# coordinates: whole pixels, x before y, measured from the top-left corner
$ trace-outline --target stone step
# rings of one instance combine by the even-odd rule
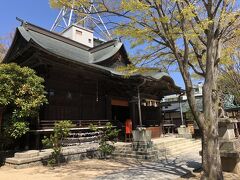
[[[190,143],[189,142],[187,143],[172,145],[167,147],[155,147],[155,149],[158,149],[159,156],[164,156],[168,155],[181,153],[188,150],[188,149],[195,148],[201,149],[201,142],[199,141],[200,142]]]
[[[196,139],[192,139],[180,138],[176,138],[174,139],[170,139],[164,140],[163,138],[163,141],[158,142],[160,141],[154,141],[154,144],[159,144],[172,145],[173,144],[185,142],[193,141]]]
[[[178,138],[176,139],[163,139],[163,142],[159,142],[155,141],[153,147],[147,150],[147,151],[143,149],[144,150],[139,149],[139,151],[133,151],[132,146],[131,144],[123,145],[119,145],[114,148],[116,148],[113,154],[114,157],[122,157],[126,158],[126,157],[130,158],[147,159],[162,159],[168,157],[175,156],[179,154],[187,152],[192,152],[190,151],[201,149],[201,140],[191,139]]]
[[[170,147],[174,148],[179,146],[192,145],[199,144],[202,142],[198,141],[200,142],[196,141],[182,141],[180,142],[176,142],[173,144],[174,143],[167,144],[169,143],[159,144],[155,144],[154,146],[160,149],[163,148],[172,148]]]
[[[132,151],[123,151],[125,152],[117,151],[112,152],[115,154],[125,154],[140,155],[155,155],[159,153],[157,152],[159,151],[155,150],[150,152],[146,152]]]
[[[184,149],[184,148],[180,150],[170,150],[166,149],[164,150],[166,151],[162,150],[158,152],[158,157],[170,157],[175,156],[179,154],[184,154],[185,152],[185,154],[189,152],[189,153],[197,150],[201,150],[201,147],[193,146],[194,147],[189,147]]]
[[[194,143],[188,142],[190,143],[178,144],[166,147],[168,149],[177,149],[175,150],[179,149],[191,147],[196,146],[201,146],[201,143]]]
[[[117,154],[113,153],[112,156],[114,158],[124,158],[122,157],[127,158],[141,159],[144,160],[157,160],[157,155],[142,155],[128,154]]]
[[[174,140],[163,142],[156,142],[153,144],[160,146],[169,146],[178,144],[182,144],[188,142],[192,142],[192,140],[181,139],[179,140]]]
[[[166,158],[171,158],[177,156],[177,155],[187,153],[185,152],[180,151],[182,152],[177,152],[173,154],[166,154],[162,153],[162,154],[157,153],[159,154],[145,155],[141,155],[131,154],[119,153],[121,154],[117,153],[114,153],[112,154],[114,158],[128,158],[143,159],[143,160],[145,159],[158,160]],[[191,148],[193,149],[189,150],[189,152],[198,150],[198,147],[197,149]]]
[[[183,151],[184,151],[188,149],[190,149],[194,147],[201,148],[201,145],[199,144],[186,144],[183,146],[177,146],[165,148],[167,149],[167,152],[172,153],[180,151],[178,152]]]
[[[137,150],[135,150],[132,148],[115,148],[115,151],[127,152],[128,151],[135,151]],[[139,152],[150,152],[154,150],[156,150],[156,148],[154,147],[145,149],[143,148],[139,148],[137,151]]]
[[[193,147],[195,148],[192,148],[185,150],[178,151],[170,152],[167,153],[168,156],[174,156],[179,154],[183,154],[190,153],[196,150],[200,150],[198,151],[202,150],[199,148]]]
[[[14,154],[14,157],[17,158],[30,158],[39,156],[39,151],[37,150],[31,150],[23,152],[18,152]]]
[[[201,144],[192,144],[194,145],[189,144],[184,146],[178,147],[176,147],[172,148],[172,147],[168,149],[170,153],[179,152],[183,151],[187,151],[192,148],[197,148],[201,149]]]
[[[115,148],[131,148],[132,147],[132,143],[130,143],[126,144],[121,142],[117,142],[115,145]]]
[[[197,151],[199,150],[200,152],[201,148],[202,147],[192,147],[194,148],[185,149],[187,150],[178,151],[171,153],[172,154],[167,156],[172,156],[170,157],[175,156],[182,154],[185,154]]]

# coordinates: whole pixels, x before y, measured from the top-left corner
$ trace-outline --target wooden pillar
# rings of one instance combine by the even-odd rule
[[[106,96],[106,119],[108,120],[112,120],[112,110],[111,101],[111,97],[107,95]]]
[[[128,105],[130,105],[130,117],[132,120],[132,125],[133,129],[137,129],[136,128],[138,124],[138,120],[137,113],[136,103],[134,102],[132,102]]]
[[[25,137],[25,145],[24,149],[27,150],[29,150],[30,144],[30,139],[29,141],[30,136],[29,132],[28,132]]]
[[[159,120],[158,125],[161,125],[163,122],[162,123],[163,119],[162,111],[161,107],[156,107],[158,108]]]
[[[0,107],[0,133],[2,128],[3,122],[3,107]]]
[[[36,149],[40,149],[40,134],[38,133],[36,133],[35,136],[36,137],[35,142]]]

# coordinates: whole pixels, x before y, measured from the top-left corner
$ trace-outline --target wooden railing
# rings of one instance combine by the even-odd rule
[[[74,124],[76,128],[79,127],[89,127],[90,123],[91,124],[98,126],[105,126],[107,122],[111,122],[108,120],[71,120],[73,124]],[[40,120],[40,125],[38,129],[51,129],[53,128],[55,123],[61,120]]]

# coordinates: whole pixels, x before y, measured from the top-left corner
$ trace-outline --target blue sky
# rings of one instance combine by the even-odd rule
[[[11,32],[15,31],[15,28],[20,25],[20,22],[16,20],[16,16],[22,19],[42,27],[48,29],[50,29],[58,13],[58,10],[52,9],[51,9],[49,5],[48,0],[8,0],[6,1],[2,1],[0,7],[0,37],[6,36]],[[175,83],[179,86],[183,88],[184,84],[180,74],[178,73],[170,73],[171,77],[175,80]],[[127,45],[127,51],[131,51]]]

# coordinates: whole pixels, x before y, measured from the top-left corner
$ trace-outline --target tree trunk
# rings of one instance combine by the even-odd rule
[[[218,69],[215,63],[220,56],[220,52],[221,48],[219,40],[214,39],[214,34],[210,33],[208,37],[208,43],[206,67],[206,75],[204,84],[203,89],[203,115],[204,119],[203,126],[203,145],[202,150],[203,154],[203,167],[204,173],[201,179],[208,180],[221,180],[223,179],[221,163],[218,135],[218,116],[219,100],[217,88],[217,83]]]
[[[202,177],[200,178],[203,180],[221,180],[223,179],[221,163],[219,146],[218,133],[218,124],[217,119],[209,119],[205,121],[211,122],[210,123],[209,126],[205,129],[203,131],[203,139],[202,137],[203,143],[202,151],[203,159],[203,167],[204,173]]]

